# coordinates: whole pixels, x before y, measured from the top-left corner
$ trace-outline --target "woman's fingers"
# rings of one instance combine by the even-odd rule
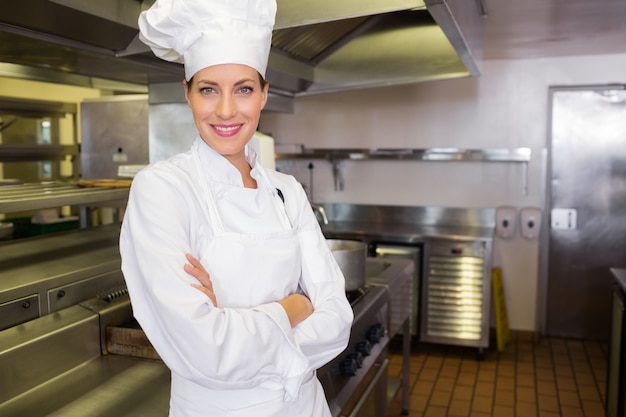
[[[212,283],[209,274],[198,260],[192,256],[186,253],[186,257],[189,262],[189,264],[184,265],[184,270],[189,274],[193,276],[199,280],[202,285],[207,287],[212,290]]]
[[[193,287],[197,289],[206,295],[212,302],[214,306],[218,306],[217,305],[216,297],[213,291],[206,287],[201,285],[195,284],[191,284],[192,286]]]
[[[194,267],[200,271],[207,274],[208,275],[207,271],[205,269],[198,259],[189,254],[186,254],[186,257],[189,263]]]
[[[192,284],[193,287],[199,290],[209,297],[215,306],[217,306],[217,303],[215,294],[213,290],[212,280],[211,282],[210,276],[206,270],[199,261],[190,254],[186,254],[186,257],[189,263],[184,265],[184,270],[189,274],[195,277],[200,283],[200,285],[196,284]]]

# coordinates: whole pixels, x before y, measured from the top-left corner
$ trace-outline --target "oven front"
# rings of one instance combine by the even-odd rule
[[[388,335],[389,317],[389,296],[387,288],[372,286],[365,289],[362,295],[352,303],[354,318],[348,347],[336,358],[318,371],[318,377],[323,386],[333,417],[386,417],[387,409],[387,378],[389,333]]]
[[[370,368],[358,387],[355,390],[340,413],[340,417],[386,417],[387,411],[387,374],[389,361],[386,350],[381,354],[380,359]]]

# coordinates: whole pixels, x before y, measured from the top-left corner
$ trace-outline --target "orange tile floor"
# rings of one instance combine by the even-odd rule
[[[606,374],[608,347],[606,343],[536,336],[526,332],[513,332],[510,342],[501,353],[494,348],[485,349],[479,361],[478,349],[474,348],[413,343],[411,359],[409,416],[414,417],[603,417],[606,391]],[[402,366],[401,345],[397,339],[391,343],[391,363],[389,369],[389,376],[400,375]],[[390,406],[390,417],[399,417],[401,409],[397,398]]]

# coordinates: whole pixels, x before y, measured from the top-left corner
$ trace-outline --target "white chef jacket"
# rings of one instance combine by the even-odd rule
[[[347,345],[353,314],[345,295],[344,278],[328,247],[302,187],[293,177],[260,167],[253,148],[246,147],[246,154],[258,187],[253,189],[244,188],[240,174],[231,163],[197,137],[190,151],[150,166],[139,172],[133,181],[120,239],[123,272],[127,283],[135,316],[157,351],[172,372],[170,417],[231,416],[330,416],[321,386],[314,371],[342,352]],[[315,312],[292,330],[285,311],[276,301],[301,289],[311,300]],[[217,308],[202,292],[190,286],[197,280],[183,271],[186,252],[200,260],[210,274],[217,299]]]

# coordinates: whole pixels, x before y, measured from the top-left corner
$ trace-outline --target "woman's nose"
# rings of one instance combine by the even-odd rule
[[[219,100],[217,104],[216,112],[217,116],[226,119],[233,117],[236,113],[236,102],[231,96],[227,95],[222,95]]]

